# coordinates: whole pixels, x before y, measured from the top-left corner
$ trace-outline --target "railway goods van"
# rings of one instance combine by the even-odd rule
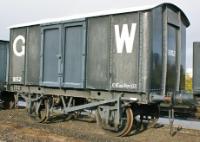
[[[164,3],[159,5],[105,11],[88,14],[40,21],[12,26],[10,28],[9,68],[8,77],[7,91],[12,92],[16,96],[20,96],[25,99],[27,104],[28,114],[35,120],[42,123],[50,120],[52,117],[63,114],[67,120],[74,118],[83,120],[98,121],[102,128],[118,136],[125,136],[129,134],[134,126],[135,122],[139,121],[153,123],[159,116],[159,108],[160,102],[167,100],[170,95],[175,93],[178,94],[184,87],[186,49],[186,29],[190,24],[188,19],[182,10],[173,4],[168,3]]]
[[[196,107],[196,115],[199,119],[200,117],[200,62],[199,64],[200,60],[199,56],[200,50],[200,42],[194,42],[193,45],[193,82],[192,84],[193,88],[193,92],[194,98],[197,104]]]
[[[7,81],[7,68],[8,54],[7,56],[8,52],[9,42],[4,40],[0,40],[0,106],[4,105],[2,100],[3,100],[2,96],[3,92],[4,91],[6,90],[5,86]]]
[[[5,85],[3,84],[6,84],[7,77],[6,73],[7,75],[7,63],[8,57],[7,52],[8,54],[7,50],[8,50],[9,43],[8,41],[0,40],[0,86],[1,90],[4,88],[1,88]]]

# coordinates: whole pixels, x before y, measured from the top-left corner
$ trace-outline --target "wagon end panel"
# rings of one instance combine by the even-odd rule
[[[161,91],[162,85],[162,75],[163,69],[162,71],[163,58],[162,54],[163,50],[163,30],[163,11],[162,7],[158,7],[152,10],[152,45],[152,53],[151,70],[151,90],[154,90]]]
[[[180,71],[180,90],[186,90],[186,83],[185,85],[186,79],[186,27],[183,22],[182,20],[181,29],[181,56]]]

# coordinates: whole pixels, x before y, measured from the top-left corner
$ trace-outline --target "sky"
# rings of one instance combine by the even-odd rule
[[[200,12],[199,8],[200,4],[200,1],[196,0],[188,1],[190,0],[169,0],[165,1],[161,0],[0,0],[1,5],[0,10],[0,40],[9,40],[9,31],[8,27],[12,25],[40,20],[42,19],[63,17],[73,15],[88,13],[98,11],[111,9],[124,8],[142,6],[147,5],[151,5],[156,3],[169,2],[174,4],[181,8],[189,19],[191,24],[189,28],[187,28],[186,47],[187,45],[187,55],[186,60],[187,68],[192,68],[192,45],[194,41],[200,41],[200,25],[199,27],[200,20],[199,16]]]

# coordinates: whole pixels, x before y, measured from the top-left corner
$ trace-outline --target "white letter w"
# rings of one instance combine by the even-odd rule
[[[115,37],[117,49],[117,53],[122,53],[124,45],[124,41],[125,42],[126,52],[128,53],[132,53],[133,45],[135,36],[136,28],[136,23],[132,23],[131,27],[131,31],[129,36],[128,24],[123,24],[122,28],[121,37],[120,34],[119,25],[114,25],[115,29]]]

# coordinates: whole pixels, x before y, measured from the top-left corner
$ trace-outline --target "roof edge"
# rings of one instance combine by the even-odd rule
[[[163,3],[157,6],[158,7],[163,5],[167,5],[165,6],[169,5],[176,8],[177,9],[181,11],[183,17],[184,17],[186,24],[187,28],[188,27],[190,26],[190,22],[188,18],[181,8],[180,8],[176,5],[175,4],[166,2],[167,3]]]
[[[51,18],[37,21],[28,23],[19,24],[8,27],[9,29],[23,27],[27,26],[40,25],[44,24],[53,23],[63,22],[65,21],[78,19],[94,17],[100,16],[104,16],[113,14],[117,14],[130,12],[143,11],[148,10],[161,6],[166,5],[170,5],[181,11],[182,14],[186,20],[186,26],[188,27],[190,24],[189,20],[185,14],[179,7],[174,4],[170,3],[156,3],[158,4],[142,6],[136,7],[132,7],[120,9],[114,9],[110,10],[98,11],[92,13],[88,13],[79,15],[74,15],[65,17],[57,18]]]
[[[10,42],[7,40],[0,40],[0,42]]]

